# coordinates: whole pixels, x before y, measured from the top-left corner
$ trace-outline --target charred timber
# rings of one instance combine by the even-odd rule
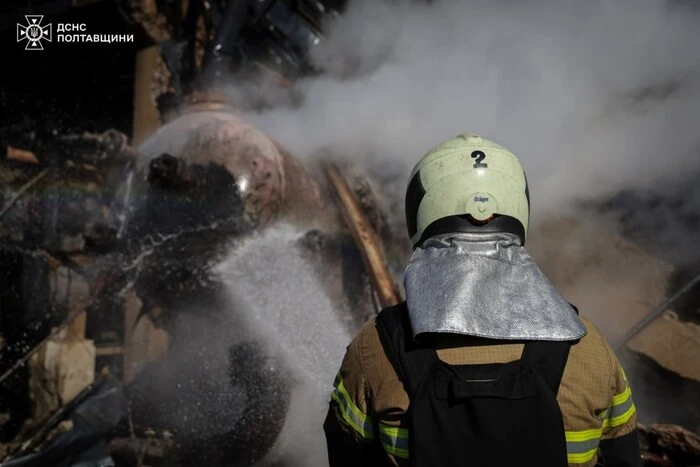
[[[402,298],[397,286],[389,270],[379,238],[361,208],[358,201],[335,164],[327,163],[325,167],[326,173],[340,203],[343,216],[362,254],[366,268],[379,299],[382,308],[393,306],[401,302]]]
[[[699,436],[680,426],[667,424],[652,424],[648,426],[639,424],[638,428],[650,462],[668,461],[671,464],[653,464],[657,465],[690,466],[700,465],[700,436]]]

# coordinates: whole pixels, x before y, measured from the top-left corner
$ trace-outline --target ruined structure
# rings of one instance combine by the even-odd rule
[[[289,419],[303,419],[316,400],[300,398],[299,369],[252,316],[257,310],[231,295],[227,277],[219,272],[241,248],[269,248],[249,242],[284,224],[303,232],[277,249],[270,248],[267,261],[231,276],[259,278],[243,290],[260,290],[283,297],[265,306],[280,309],[288,283],[270,281],[279,250],[293,250],[313,272],[318,287],[301,293],[327,296],[340,328],[351,335],[378,307],[362,255],[337,205],[319,157],[292,154],[238,116],[237,109],[266,105],[263,89],[287,93],[290,102],[298,98],[288,87],[299,76],[321,72],[308,55],[314,44],[323,40],[322,26],[345,2],[306,1],[229,2],[121,0],[117,11],[95,2],[87,16],[127,17],[122,26],[143,35],[136,49],[122,52],[134,67],[127,75],[132,87],[113,99],[134,118],[107,122],[98,132],[88,126],[95,109],[76,111],[72,125],[55,125],[38,104],[20,118],[14,88],[3,89],[0,158],[0,373],[0,461],[44,450],[84,414],[104,411],[104,406],[85,407],[86,401],[106,400],[116,412],[92,436],[111,443],[97,446],[120,465],[247,465],[284,460],[280,438],[294,429]],[[609,229],[566,219],[555,219],[534,229],[529,249],[555,284],[597,324],[611,341],[617,340],[674,291],[673,266]],[[666,313],[619,350],[628,363],[638,406],[653,421],[679,423],[698,431],[697,366],[692,364],[698,346],[697,327]],[[383,245],[396,281],[411,249],[401,227],[400,201],[377,189],[382,183],[331,152],[322,156],[335,160]],[[647,439],[657,439],[649,465],[665,465],[663,455],[678,448],[673,439],[695,440],[684,433],[665,436],[660,430],[644,432]],[[236,76],[248,92],[242,95],[223,92],[221,76]],[[308,325],[298,342],[308,347],[320,331]],[[654,410],[661,399],[685,400],[662,412]],[[250,13],[241,24],[234,21],[241,8]],[[104,93],[104,81],[93,86],[97,95]],[[62,90],[40,94],[48,101]],[[276,279],[302,272],[283,270]],[[71,99],[58,107],[71,109]],[[69,452],[75,461],[83,452]]]

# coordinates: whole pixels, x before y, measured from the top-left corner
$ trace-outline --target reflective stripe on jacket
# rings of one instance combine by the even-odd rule
[[[581,318],[588,331],[587,335],[572,347],[557,398],[564,420],[569,465],[576,467],[592,467],[596,464],[602,441],[622,438],[636,429],[636,412],[630,388],[623,370],[613,351],[592,323],[585,318]],[[409,401],[403,386],[386,356],[373,320],[365,326],[348,347],[347,352],[335,381],[329,417],[334,415],[347,436],[355,438],[359,450],[362,445],[381,445],[386,460],[391,465],[408,465],[409,453],[409,432],[404,416]],[[470,345],[463,340],[463,346],[441,348],[438,352],[439,358],[451,364],[503,363],[521,358],[523,344]],[[329,451],[334,441],[329,439]],[[331,455],[331,467],[335,464]]]

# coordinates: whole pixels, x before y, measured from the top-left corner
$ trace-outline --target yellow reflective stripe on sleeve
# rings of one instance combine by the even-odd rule
[[[597,429],[578,431],[568,431],[565,433],[567,445],[567,456],[569,464],[582,464],[590,461],[596,456],[602,434],[602,428]],[[379,423],[379,430],[380,439],[383,447],[387,453],[405,459],[409,459],[409,430],[402,428],[392,427]]]
[[[373,424],[371,418],[364,414],[354,403],[344,387],[342,379],[339,373],[334,383],[335,390],[332,392],[331,397],[339,406],[343,419],[363,438],[369,440],[374,439]]]
[[[615,395],[612,398],[612,404],[613,408],[615,406],[623,403],[631,397],[631,389],[629,385],[627,385],[625,389],[622,393]]]
[[[630,386],[628,384],[622,393],[613,396],[610,408],[606,412],[606,416],[603,422],[603,428],[612,428],[623,425],[629,421],[636,412],[636,408],[633,402],[631,390]]]
[[[586,463],[593,459],[596,455],[602,433],[602,429],[593,429],[591,430],[565,432],[567,447],[567,456],[569,464]],[[383,447],[387,453],[403,459],[409,459],[409,430],[402,428],[392,427],[379,423],[380,439]]]
[[[379,425],[380,439],[383,447],[387,453],[399,458],[408,459],[409,457],[409,433],[408,429],[388,426],[381,423]]]
[[[604,421],[604,428],[612,428],[624,425],[629,421],[636,412],[636,408],[634,404],[630,401],[629,407],[625,409],[625,411],[616,416],[612,416]]]
[[[567,451],[568,463],[573,464],[586,463],[593,459],[596,455],[602,434],[602,428],[596,429],[578,431],[569,431],[565,432],[567,447]]]
[[[599,417],[602,423],[602,428],[580,431],[567,431],[566,434],[568,461],[571,464],[581,464],[589,462],[596,456],[602,435],[605,429],[611,428],[623,425],[629,421],[636,411],[633,401],[630,387],[628,384],[623,392],[612,397],[610,407],[601,413]]]

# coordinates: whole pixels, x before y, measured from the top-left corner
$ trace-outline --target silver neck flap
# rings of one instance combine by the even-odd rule
[[[429,239],[415,251],[406,269],[404,281],[408,309],[414,335],[425,333],[451,333],[505,340],[539,340],[566,341],[579,339],[587,333],[573,308],[551,283],[521,244],[517,236],[505,233],[487,234],[460,233],[440,236]]]

